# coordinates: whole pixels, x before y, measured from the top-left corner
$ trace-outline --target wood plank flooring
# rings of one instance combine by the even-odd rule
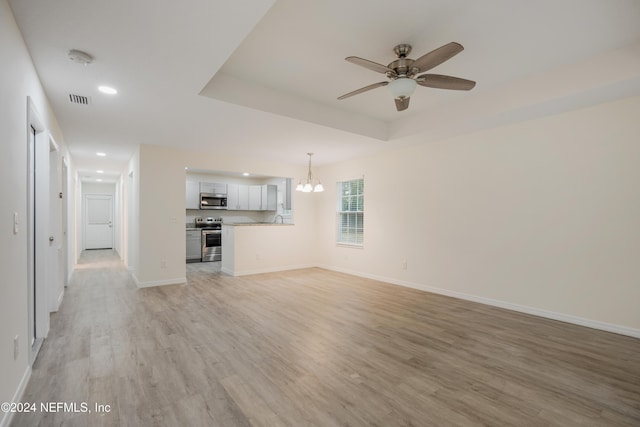
[[[59,312],[51,316],[51,330],[37,361],[22,402],[86,402],[91,410],[95,404],[111,405],[110,413],[75,413],[71,412],[16,414],[12,426],[500,426],[640,426],[640,340],[319,269],[310,269],[235,278],[211,271],[210,265],[188,265],[188,284],[137,290],[112,251],[85,251]]]

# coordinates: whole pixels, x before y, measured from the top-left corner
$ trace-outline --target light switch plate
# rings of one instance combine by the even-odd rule
[[[16,212],[14,212],[13,217],[13,233],[16,234],[19,232],[19,220],[18,213]]]

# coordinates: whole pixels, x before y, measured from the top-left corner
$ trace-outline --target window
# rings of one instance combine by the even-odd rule
[[[337,230],[336,243],[353,246],[363,246],[364,222],[364,178],[354,180],[339,182],[337,185],[337,192],[338,196],[337,205]]]

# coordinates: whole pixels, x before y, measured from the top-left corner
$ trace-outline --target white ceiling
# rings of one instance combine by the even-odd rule
[[[74,0],[9,0],[81,177],[91,175],[99,168],[115,178],[139,143],[164,145],[305,164],[307,151],[315,152],[314,164],[321,165],[412,143],[421,142],[640,94],[640,3],[636,0],[577,0],[521,2],[506,0],[399,0],[395,2],[372,2],[368,0],[238,0],[225,2],[218,0],[112,0],[105,2]],[[385,64],[394,60],[393,46],[400,43],[412,44],[412,59],[453,40],[464,45],[465,51],[431,71],[476,80],[478,86],[468,93],[417,87],[407,111],[397,112],[387,88],[380,88],[340,101],[337,96],[387,77],[344,61],[351,54]],[[69,49],[81,49],[96,57],[93,63],[84,67],[67,59]],[[72,105],[68,100],[69,92],[92,97],[90,106]],[[114,97],[97,92],[99,84],[108,84],[120,90]],[[107,152],[107,158],[96,158],[97,150]]]

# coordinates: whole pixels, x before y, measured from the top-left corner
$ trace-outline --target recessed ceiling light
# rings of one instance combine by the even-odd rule
[[[98,182],[102,182],[103,180],[99,178],[95,180]]]
[[[99,86],[98,89],[101,92],[107,94],[114,95],[112,94],[117,94],[117,90],[111,87],[107,86]]]
[[[102,152],[97,152],[96,155],[99,156],[103,157],[106,156],[106,153]]]
[[[249,176],[250,174],[246,172],[242,174],[244,175],[242,176]]]
[[[97,170],[96,172],[99,174],[103,174],[105,172],[102,170]]]

